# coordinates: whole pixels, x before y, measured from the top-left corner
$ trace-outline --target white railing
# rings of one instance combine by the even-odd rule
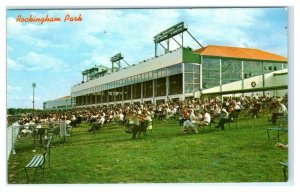
[[[10,126],[8,127],[7,128],[6,134],[7,138],[7,161],[9,158],[10,154],[15,148],[15,146],[19,130],[20,126],[19,126],[15,123]]]
[[[11,153],[12,152],[15,150],[15,146],[17,141],[19,131],[21,127],[25,127],[32,126],[36,128],[38,125],[42,125],[40,124],[39,124],[21,125],[20,126],[17,122],[15,123],[14,123],[10,126],[7,129],[7,160],[8,160]],[[59,135],[62,137],[66,137],[68,135],[67,132],[66,127],[67,129],[67,122],[65,121],[56,121],[50,123],[54,125],[59,125],[60,131]]]

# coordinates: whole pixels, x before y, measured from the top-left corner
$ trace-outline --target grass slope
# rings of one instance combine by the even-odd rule
[[[181,134],[181,128],[176,120],[162,121],[155,121],[153,131],[150,135],[140,139],[132,140],[130,135],[125,133],[123,127],[116,125],[107,126],[104,130],[94,134],[87,132],[89,125],[85,124],[73,129],[73,136],[64,144],[59,143],[59,138],[55,138],[54,144],[51,150],[51,168],[45,167],[45,180],[33,180],[29,182],[34,183],[61,184],[63,183],[74,184],[122,183],[194,183],[249,182],[283,182],[282,168],[278,164],[279,160],[284,162],[288,160],[288,151],[275,148],[276,139],[268,141],[266,128],[273,127],[264,118],[239,120],[237,130],[232,124],[230,129],[227,124],[225,132],[212,128],[211,133],[207,127],[205,131],[198,134]],[[24,167],[36,153],[41,152],[41,148],[33,145],[31,138],[29,139],[19,138],[16,148],[17,154],[11,155],[8,165],[8,183],[26,183],[26,176]],[[288,139],[286,134],[280,137],[282,143],[287,143]],[[38,170],[36,178],[41,177],[42,172]],[[32,170],[30,177],[32,179],[34,174]],[[32,149],[38,149],[34,154]],[[274,131],[271,136],[276,136]]]

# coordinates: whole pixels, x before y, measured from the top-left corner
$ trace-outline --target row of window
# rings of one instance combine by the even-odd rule
[[[221,85],[220,84],[220,79],[222,79],[222,84],[230,83],[236,81],[240,80],[244,78],[248,78],[283,69],[287,68],[287,64],[285,63],[270,62],[252,61],[245,61],[229,59],[219,59],[207,57],[203,57],[203,68],[202,72],[203,78],[203,88],[209,88]],[[221,68],[221,75],[220,72],[220,66]]]
[[[177,74],[182,73],[182,69],[181,64],[177,64],[171,66],[152,71],[145,73],[133,76],[123,79],[94,87],[90,88],[87,90],[85,90],[77,92],[77,95],[74,96],[80,95],[107,90],[134,84],[151,80],[160,78]]]
[[[187,93],[192,93],[200,90],[200,65],[198,64],[185,64],[184,68],[185,70],[185,87],[184,85],[185,89],[184,92]]]
[[[147,81],[145,82],[114,89],[102,91],[92,94],[81,96],[75,97],[75,102],[77,106],[91,104],[103,103],[119,101],[125,100],[123,101],[134,99],[149,98],[153,97],[153,95],[157,97],[162,96],[171,95],[182,94],[182,74],[176,74],[178,75],[173,75],[169,77],[169,84],[167,85],[166,78],[160,78],[153,81]],[[167,94],[167,86],[169,91]]]
[[[207,88],[214,87],[220,85],[220,79],[222,79],[222,84],[224,84],[240,80],[244,78],[248,78],[270,72],[282,69],[287,68],[287,64],[285,63],[268,62],[254,61],[245,61],[230,59],[219,59],[208,57],[203,57],[203,68],[202,72],[203,78],[203,88]],[[134,85],[142,82],[146,82],[151,80],[182,73],[182,64],[177,64],[175,65],[149,72],[133,76],[127,78],[112,82],[75,93],[73,96],[83,95],[87,94],[101,91],[114,89],[120,87],[125,87],[129,85]],[[200,90],[200,64],[194,64],[188,63],[184,65],[185,79],[185,93],[188,93]],[[149,87],[145,89],[151,89],[150,82],[149,83]],[[221,74],[219,73],[221,68]]]

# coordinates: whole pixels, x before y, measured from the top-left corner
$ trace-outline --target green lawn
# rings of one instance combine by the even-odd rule
[[[284,162],[288,160],[288,151],[276,148],[275,144],[280,141],[274,140],[268,141],[266,128],[272,127],[265,118],[249,119],[239,119],[237,130],[232,124],[230,129],[227,124],[225,132],[214,128],[210,133],[207,127],[206,131],[198,134],[187,134],[181,133],[181,128],[176,120],[162,121],[155,121],[152,134],[144,138],[132,140],[130,135],[125,133],[123,127],[116,125],[110,125],[101,131],[94,134],[87,132],[89,125],[83,124],[73,130],[73,136],[65,144],[60,144],[59,138],[55,138],[51,151],[51,168],[45,167],[45,180],[34,180],[29,183],[36,183],[59,184],[64,183],[85,184],[108,183],[193,183],[238,182],[283,182],[282,168],[278,164],[279,160]],[[41,150],[38,146],[34,146],[32,140],[21,138],[17,143],[16,150],[17,154],[11,155],[8,165],[8,183],[26,183],[26,176],[24,168],[31,158]],[[288,139],[286,134],[280,137],[282,143],[286,144]],[[43,171],[38,171],[36,178],[41,177]],[[38,149],[34,154],[32,149]],[[276,136],[274,131],[271,136]],[[33,178],[33,170],[30,177]]]

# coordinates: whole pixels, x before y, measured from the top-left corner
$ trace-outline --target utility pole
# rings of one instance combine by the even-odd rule
[[[33,106],[33,113],[35,108],[34,106],[34,102],[35,92],[34,92],[36,85],[36,83],[32,83],[33,93],[33,98],[32,102]]]

